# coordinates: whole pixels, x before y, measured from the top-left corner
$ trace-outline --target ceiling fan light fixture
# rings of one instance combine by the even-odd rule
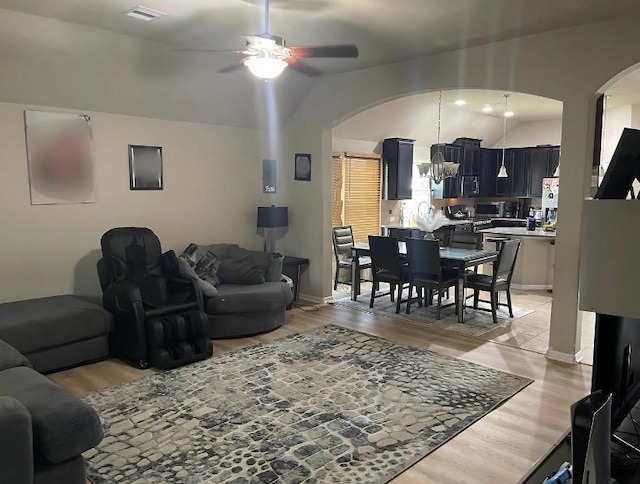
[[[253,75],[261,79],[273,79],[282,73],[288,64],[284,60],[271,57],[250,57],[244,61],[245,66],[248,68]]]

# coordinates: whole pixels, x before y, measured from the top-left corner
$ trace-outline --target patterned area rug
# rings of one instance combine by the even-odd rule
[[[402,345],[332,325],[240,350],[168,372],[160,373],[85,396],[85,400],[99,412],[105,426],[105,438],[98,448],[85,453],[88,463],[88,475],[94,483],[299,483],[304,482],[385,483],[531,383],[532,380],[428,351]]]
[[[436,321],[436,305],[418,307],[417,302],[412,304],[410,314],[405,314],[406,302],[402,304],[400,314],[395,314],[395,302],[391,302],[388,296],[376,298],[373,309],[369,308],[369,300],[370,294],[362,294],[357,301],[353,301],[348,297],[334,301],[335,305],[389,317],[401,318],[411,322],[461,334],[468,336],[478,337],[499,327],[504,327],[508,325],[514,320],[534,312],[530,310],[513,306],[514,319],[510,318],[508,310],[505,306],[499,306],[497,312],[498,324],[493,322],[491,312],[469,309],[465,309],[465,324],[458,323],[454,305],[441,309],[441,319]],[[490,304],[479,302],[479,308],[490,309]],[[443,301],[443,305],[453,303],[453,299]],[[471,305],[473,299],[467,300],[467,305]],[[407,297],[405,292],[403,299]]]

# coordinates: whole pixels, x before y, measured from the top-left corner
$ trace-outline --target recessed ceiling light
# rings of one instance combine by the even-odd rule
[[[512,117],[514,116],[514,112],[512,111],[506,111],[505,113],[504,111],[504,116],[510,118],[508,117]]]
[[[125,12],[126,15],[139,20],[146,21],[150,21],[167,14],[144,6],[137,6],[129,11]]]
[[[460,99],[455,101],[455,105],[461,106],[466,104],[466,101],[462,99]]]
[[[493,108],[489,105],[485,105],[482,109],[482,111],[486,113],[494,111],[493,110]]]

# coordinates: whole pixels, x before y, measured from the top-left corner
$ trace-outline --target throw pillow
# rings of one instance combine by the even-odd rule
[[[182,252],[181,256],[187,260],[199,278],[208,282],[216,286],[220,283],[220,280],[217,273],[221,263],[221,260],[217,258],[214,254],[204,248],[192,243]]]
[[[181,256],[178,259],[179,272],[182,276],[186,277],[195,281],[196,285],[200,290],[205,297],[213,297],[217,295],[217,290],[215,286],[209,282],[202,279],[198,276],[193,268],[190,264],[188,260]]]

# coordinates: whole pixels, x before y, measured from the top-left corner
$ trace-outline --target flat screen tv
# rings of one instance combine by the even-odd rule
[[[599,199],[626,199],[632,187],[634,180],[640,179],[640,130],[628,128],[625,128],[621,136],[606,172],[594,198]]]
[[[592,377],[592,392],[600,390],[605,394],[612,393],[611,416],[611,426],[612,432],[616,430],[640,398],[640,320],[609,315],[597,314],[594,350],[594,359]]]

